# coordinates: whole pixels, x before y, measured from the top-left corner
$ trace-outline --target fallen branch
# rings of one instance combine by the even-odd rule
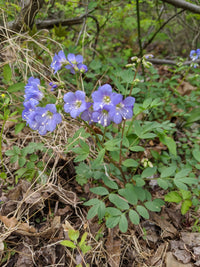
[[[163,0],[161,1],[166,2],[178,8],[183,8],[181,9],[187,10],[193,13],[200,14],[200,6],[193,4],[183,0]]]
[[[181,63],[173,60],[162,59],[158,59],[154,58],[155,59],[149,59],[147,60],[153,64],[164,65],[164,64],[169,65],[174,65],[179,66],[180,64]],[[188,61],[182,62],[182,65],[189,65],[194,61],[189,60],[191,61]],[[200,60],[197,60],[194,62],[199,64],[200,62]]]

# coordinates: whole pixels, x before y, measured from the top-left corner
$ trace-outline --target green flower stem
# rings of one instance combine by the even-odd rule
[[[75,74],[76,78],[77,89],[80,90],[80,86],[78,78],[78,74],[77,73]]]
[[[98,141],[103,149],[104,148],[105,148],[104,144],[102,142],[99,138],[95,131],[94,131],[90,125],[83,120],[81,120],[90,131],[91,132],[93,133],[96,139],[96,140],[93,139],[95,144],[96,144],[99,150],[100,150],[100,148],[97,143]],[[107,151],[106,150],[105,155],[108,161],[109,162],[113,163],[115,166],[116,167],[118,168],[121,174],[124,181],[126,181],[125,175],[121,167],[118,163],[114,161]],[[92,138],[92,135],[91,136]]]
[[[137,21],[137,25],[138,39],[138,43],[140,50],[139,54],[140,56],[141,59],[143,56],[143,50],[141,36],[141,27],[140,22],[141,20],[140,15],[140,11],[139,0],[136,0],[136,7]],[[145,82],[145,73],[143,63],[142,66],[142,71],[144,79]]]
[[[80,80],[82,91],[85,92],[84,87],[83,78],[82,77],[82,73],[80,73]]]
[[[6,121],[5,119],[4,119],[0,134],[0,158],[3,171],[5,171],[5,169],[3,163],[2,148],[2,138],[5,125]]]
[[[125,120],[123,120],[122,125],[122,134],[120,144],[120,151],[119,160],[119,164],[121,167],[122,157],[122,145],[124,133],[125,125]]]
[[[106,130],[107,132],[107,127],[104,127],[103,137],[102,142],[104,142],[105,138]]]
[[[141,62],[139,61],[137,65],[133,79],[133,83],[129,93],[129,96],[131,96],[133,88],[134,88],[134,82],[136,78],[137,72],[138,74],[139,67]]]

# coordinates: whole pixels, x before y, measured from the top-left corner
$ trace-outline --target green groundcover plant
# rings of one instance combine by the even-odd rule
[[[61,97],[56,98],[56,91],[63,87],[63,83],[55,82],[50,82],[52,97],[41,84],[39,79],[31,76],[25,86],[24,105],[22,117],[32,130],[38,131],[39,135],[45,135],[49,132],[53,132],[65,119],[70,117],[79,121],[81,126],[72,138],[69,138],[66,147],[66,153],[73,151],[76,156],[74,160],[77,164],[75,168],[77,173],[76,180],[80,185],[84,185],[90,180],[93,198],[86,201],[84,205],[90,207],[87,217],[89,220],[98,215],[99,221],[105,220],[107,228],[112,228],[118,225],[122,233],[127,231],[129,222],[139,225],[141,218],[149,219],[149,211],[160,212],[165,201],[178,203],[182,203],[181,210],[182,214],[186,213],[192,205],[198,205],[196,200],[199,196],[198,181],[193,170],[193,163],[198,169],[198,162],[200,153],[198,143],[195,144],[193,151],[193,162],[183,164],[177,152],[177,146],[172,135],[175,131],[174,124],[167,120],[159,122],[147,119],[153,111],[164,108],[164,101],[159,97],[148,96],[140,104],[137,100],[137,95],[140,91],[138,71],[141,65],[147,68],[152,68],[148,60],[151,55],[146,55],[141,58],[133,57],[132,62],[119,72],[119,80],[115,79],[113,71],[112,78],[114,86],[107,83],[100,85],[96,90],[96,86],[91,90],[87,90],[87,83],[84,79],[96,77],[89,73],[90,68],[83,64],[83,56],[70,53],[66,56],[63,50],[54,55],[51,67],[55,76],[59,72],[69,72],[76,77],[78,91],[67,92]],[[157,140],[169,149],[161,154],[153,150],[151,152],[153,160],[151,162],[145,154],[147,146],[150,140]],[[155,186],[166,190],[166,197],[154,198],[152,193]],[[197,67],[196,61],[199,57],[199,49],[191,51],[190,56],[193,62],[193,66]],[[8,151],[6,155],[14,157],[14,152]],[[92,66],[99,63],[94,61],[89,65]],[[24,159],[23,167],[28,159]],[[192,188],[192,193],[186,193]],[[21,151],[17,155],[22,155]]]

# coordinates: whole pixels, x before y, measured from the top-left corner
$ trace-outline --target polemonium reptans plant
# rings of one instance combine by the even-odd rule
[[[116,87],[114,91],[111,85],[107,83],[100,86],[88,96],[84,90],[82,78],[86,76],[85,74],[88,70],[87,66],[83,64],[83,57],[80,55],[75,55],[71,53],[65,56],[65,52],[61,51],[54,55],[51,66],[55,75],[60,70],[70,71],[73,74],[80,74],[76,76],[77,80],[77,89],[72,92],[65,92],[61,98],[55,101],[59,105],[48,103],[40,85],[40,80],[31,76],[25,88],[25,94],[24,109],[22,116],[32,130],[37,130],[39,134],[44,135],[55,130],[65,116],[70,116],[80,122],[80,128],[69,141],[69,152],[73,152],[77,155],[73,161],[81,163],[75,167],[77,174],[76,178],[78,183],[82,185],[87,183],[89,178],[92,181],[90,191],[99,197],[91,199],[84,204],[91,207],[86,218],[91,219],[97,215],[100,221],[105,219],[107,228],[114,228],[117,224],[122,232],[126,232],[128,228],[128,224],[127,215],[133,224],[139,224],[140,217],[147,219],[149,218],[148,210],[159,212],[164,202],[162,199],[151,199],[151,193],[145,188],[146,178],[152,177],[157,174],[157,170],[150,161],[144,165],[144,159],[139,155],[145,151],[143,144],[147,141],[156,137],[169,149],[170,153],[176,156],[176,145],[173,139],[165,134],[168,130],[168,125],[156,122],[144,122],[135,119],[140,113],[144,112],[148,113],[148,109],[156,108],[163,103],[159,100],[148,99],[142,104],[135,104],[134,91],[134,86],[137,79],[137,73],[142,63],[146,69],[151,64],[148,60],[149,56],[145,56],[141,59],[135,57],[131,60],[135,63],[126,65],[133,69],[133,76],[132,81],[126,89],[125,98]],[[51,89],[49,93],[56,95],[56,91],[64,88],[57,82],[55,83],[50,83]],[[200,56],[200,49],[190,51],[191,60],[195,62]],[[165,189],[169,186],[160,176],[158,180],[157,185]],[[170,182],[175,184],[176,178]],[[78,82],[78,76],[80,80],[80,85]]]

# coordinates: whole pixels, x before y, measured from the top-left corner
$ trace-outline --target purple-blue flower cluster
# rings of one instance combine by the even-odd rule
[[[81,91],[77,91],[74,93],[70,92],[65,94],[64,97],[65,104],[64,107],[65,112],[68,113],[74,118],[78,117],[81,113],[81,117],[84,121],[88,121],[90,123],[98,123],[105,127],[109,125],[112,121],[117,124],[121,123],[123,119],[131,119],[133,115],[133,107],[135,102],[135,98],[130,96],[124,99],[122,95],[112,91],[112,87],[108,84],[103,84],[105,85],[99,87],[98,90],[92,93],[92,98],[93,102],[86,102],[85,97],[85,93]]]
[[[74,73],[79,72],[85,73],[88,69],[87,66],[83,64],[83,59],[82,55],[77,55],[75,56],[74,54],[70,53],[67,55],[67,59],[63,51],[61,49],[53,58],[53,60],[51,64],[51,68],[54,70],[54,74],[63,67],[64,65],[66,69],[69,69],[72,74],[76,74]]]
[[[61,115],[57,112],[55,104],[48,104],[44,107],[42,107],[38,106],[39,102],[43,97],[43,93],[40,90],[40,80],[36,78],[32,77],[30,77],[26,86],[25,87],[25,100],[23,104],[24,105],[24,109],[22,113],[22,118],[26,121],[30,128],[34,130],[38,130],[39,134],[44,135],[49,131],[51,132],[55,130],[56,126],[62,121],[62,119]]]
[[[190,58],[193,60],[191,61],[196,61],[199,57],[200,59],[200,49],[196,49],[198,50],[191,50],[190,53]]]

